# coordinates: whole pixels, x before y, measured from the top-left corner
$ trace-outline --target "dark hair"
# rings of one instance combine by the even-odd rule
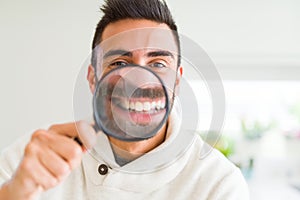
[[[179,36],[177,31],[177,27],[174,21],[170,11],[165,1],[163,0],[105,0],[105,4],[100,8],[104,15],[98,23],[95,32],[92,45],[92,51],[93,49],[92,58],[92,65],[96,68],[97,58],[96,51],[94,51],[96,46],[100,43],[102,39],[102,35],[104,30],[108,24],[124,19],[145,19],[157,22],[166,24],[173,32],[174,37],[178,47],[178,67],[180,64],[180,45]]]

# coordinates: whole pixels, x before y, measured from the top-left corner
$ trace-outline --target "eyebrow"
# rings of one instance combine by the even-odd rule
[[[120,49],[116,49],[118,50],[111,50],[106,53],[105,52],[104,58],[106,58],[112,56],[125,56],[132,57],[132,53],[129,51],[124,50]]]
[[[106,53],[105,52],[104,58],[106,58],[112,56],[123,56],[132,57],[132,52],[120,49],[115,49],[117,50],[111,50]],[[163,50],[159,50],[157,51],[153,51],[146,53],[147,57],[153,57],[166,56],[170,57],[174,59],[174,55],[171,52]]]
[[[171,52],[163,50],[159,50],[161,51],[154,51],[147,53],[147,57],[155,57],[162,56],[166,56],[170,57],[174,59],[174,56]]]

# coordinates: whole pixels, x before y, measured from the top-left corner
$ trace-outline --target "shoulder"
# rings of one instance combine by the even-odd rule
[[[196,137],[196,138],[192,147],[190,158],[185,170],[187,175],[187,173],[193,174],[192,175],[190,180],[194,180],[197,188],[193,188],[197,191],[201,191],[202,194],[206,192],[206,199],[249,199],[248,187],[244,178],[239,169],[222,154],[217,150],[213,148],[204,142],[200,137]]]

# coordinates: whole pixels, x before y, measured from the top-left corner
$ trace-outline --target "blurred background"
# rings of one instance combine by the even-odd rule
[[[300,199],[300,36],[300,0],[185,0],[169,0],[168,2],[179,27],[179,31],[199,44],[208,54],[215,64],[223,80],[226,98],[226,118],[221,138],[216,147],[241,169],[249,185],[251,199]],[[27,0],[0,0],[0,57],[0,89],[1,93],[0,114],[0,146],[1,150],[23,135],[32,133],[36,128],[47,128],[50,124],[71,121],[73,117],[72,99],[74,84],[82,64],[89,55],[94,29],[101,15],[99,7],[103,1],[55,0],[47,1]],[[199,105],[202,116],[199,126],[199,133],[205,132],[209,128],[211,113],[211,105],[209,99],[202,96],[199,85],[203,84],[201,80],[189,80],[199,98]]]

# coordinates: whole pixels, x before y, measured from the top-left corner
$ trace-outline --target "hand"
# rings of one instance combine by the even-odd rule
[[[5,184],[0,191],[0,198],[5,196],[5,199],[12,199],[16,200],[21,199],[32,199],[39,195],[40,193],[56,186],[60,183],[70,174],[72,170],[80,164],[82,156],[85,150],[72,138],[78,137],[78,134],[75,123],[67,123],[69,124],[53,125],[47,130],[38,130],[34,132],[29,143],[27,145],[25,149],[24,156],[11,180]]]

